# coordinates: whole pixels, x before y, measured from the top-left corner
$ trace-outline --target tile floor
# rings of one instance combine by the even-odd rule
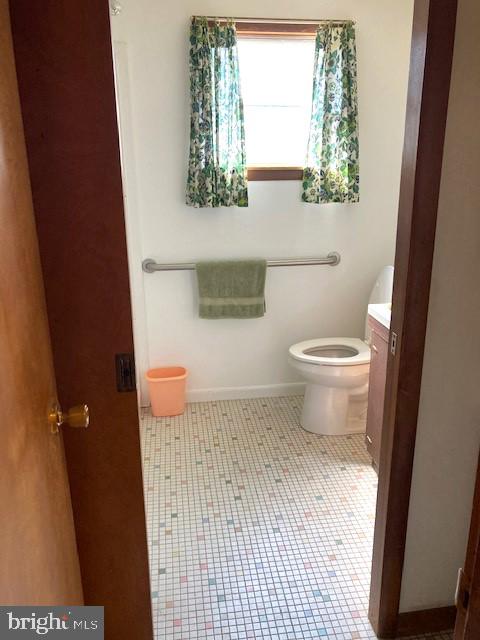
[[[251,638],[292,639],[325,638],[347,640],[375,638],[366,615],[377,478],[366,455],[362,435],[333,438],[314,436],[299,427],[300,397],[190,403],[182,417],[154,419],[146,409],[142,421],[142,441],[150,554],[154,625],[157,639],[190,640],[216,638],[236,640]],[[451,634],[436,634],[431,640],[451,640]]]

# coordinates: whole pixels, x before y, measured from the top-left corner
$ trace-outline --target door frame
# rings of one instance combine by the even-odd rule
[[[393,638],[399,633],[421,633],[430,630],[429,625],[435,622],[435,610],[419,612],[404,625],[399,609],[418,413],[419,405],[439,195],[455,33],[457,0],[414,0],[414,9],[405,134],[401,176],[390,338],[378,490],[374,537],[369,613],[369,619],[378,637]],[[453,606],[447,616],[454,616]]]
[[[400,595],[408,516],[408,512],[422,372],[439,191],[453,49],[457,0],[415,0],[410,72],[398,220],[391,331],[397,335],[396,354],[389,353],[387,376],[382,447],[379,470],[379,486],[375,524],[369,618],[378,637],[394,637],[398,628]],[[111,110],[110,138],[118,140],[118,125],[115,119],[115,96],[110,88],[105,98]],[[142,560],[137,557],[131,561],[131,571],[145,573]],[[117,202],[123,198],[121,181],[117,179],[112,189]],[[120,175],[117,144],[113,143],[114,170]],[[148,586],[141,594],[139,608],[148,598]],[[140,536],[142,545],[147,548],[143,523]],[[108,3],[104,0],[103,19],[105,24]],[[89,2],[93,16],[99,5]],[[144,637],[150,637],[151,631],[147,623]],[[48,18],[42,6],[42,21]],[[43,255],[48,247],[46,240],[43,244]],[[99,37],[106,38],[106,27]],[[113,67],[110,84],[113,88]],[[32,14],[29,6],[26,16]]]
[[[456,600],[457,612],[453,640],[461,640],[469,636],[473,632],[469,627],[471,622],[469,606],[474,602],[474,607],[478,605],[479,595],[477,586],[480,574],[480,556],[479,552],[480,546],[480,454],[479,456],[477,466],[475,487],[472,508],[472,512],[464,567],[460,570],[457,588]],[[478,625],[478,617],[473,621]]]
[[[10,0],[11,24],[29,168],[59,398],[64,408],[85,401],[90,407],[90,426],[87,430],[65,429],[63,435],[85,604],[104,606],[107,640],[153,640],[153,624],[137,397],[133,390],[126,390],[117,382],[121,372],[116,355],[133,353],[132,319],[111,40],[109,0],[83,0],[80,11],[76,3],[60,3],[56,0],[33,3],[29,0]]]

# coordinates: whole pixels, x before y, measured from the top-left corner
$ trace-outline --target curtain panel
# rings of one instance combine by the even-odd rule
[[[188,205],[196,207],[247,206],[248,202],[243,102],[241,96],[236,31],[234,22],[209,24],[205,17],[192,17],[190,33],[190,92],[191,96],[190,145],[186,200]]]
[[[359,201],[359,151],[358,126],[356,49],[354,24],[350,21],[343,23],[327,23],[319,27],[316,38],[311,117],[306,166],[303,175],[303,187],[302,200],[311,203],[355,203]]]

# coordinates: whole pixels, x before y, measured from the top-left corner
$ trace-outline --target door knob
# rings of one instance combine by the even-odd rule
[[[88,405],[84,404],[71,407],[67,412],[63,412],[60,405],[58,403],[54,403],[51,408],[48,417],[48,421],[51,427],[53,433],[58,433],[60,426],[64,424],[74,428],[87,428],[89,425],[89,410]]]

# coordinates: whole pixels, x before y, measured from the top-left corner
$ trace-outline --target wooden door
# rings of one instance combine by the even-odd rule
[[[477,474],[469,536],[465,563],[460,575],[457,593],[457,617],[454,636],[454,640],[477,640],[480,636],[480,457],[477,469]]]
[[[133,352],[130,295],[110,29],[108,0],[83,0],[79,2],[12,0],[10,6],[13,38],[33,197],[59,397],[64,405],[87,401],[92,421],[86,432],[64,431],[65,447],[85,603],[105,606],[106,639],[111,640],[151,640],[152,634],[148,560],[142,477],[137,399],[135,391],[120,391],[116,382],[115,354]]]
[[[13,54],[7,0],[0,0],[0,361],[1,365],[0,388],[1,435],[0,458],[0,500],[1,510],[0,533],[0,603],[6,604],[82,604],[82,590],[62,436],[52,434],[47,419],[49,408],[56,397],[56,388],[38,248]]]

